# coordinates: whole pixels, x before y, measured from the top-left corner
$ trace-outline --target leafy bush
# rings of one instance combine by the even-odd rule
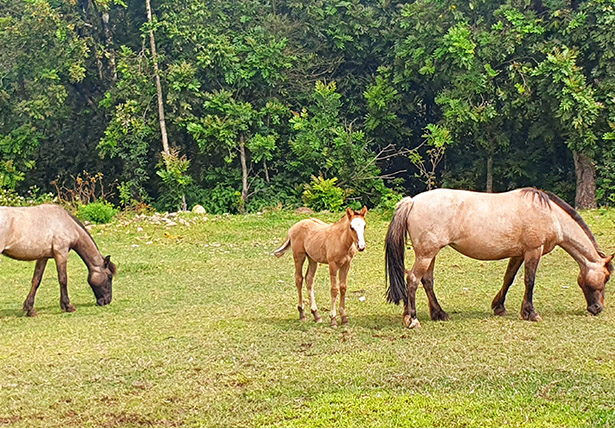
[[[99,223],[107,223],[111,221],[118,211],[112,204],[105,201],[100,201],[92,203],[86,205],[80,206],[78,210],[77,215],[80,219],[85,220],[92,222]]]
[[[305,204],[312,209],[316,211],[329,210],[335,212],[340,210],[346,199],[348,192],[334,184],[339,180],[335,177],[331,179],[325,179],[321,176],[318,177],[312,176],[312,183],[304,185],[304,191],[302,197]]]
[[[15,190],[2,188],[0,186],[0,206],[28,206],[54,202],[54,195],[50,193],[39,194],[39,188],[33,186],[28,191],[26,196],[19,195]]]

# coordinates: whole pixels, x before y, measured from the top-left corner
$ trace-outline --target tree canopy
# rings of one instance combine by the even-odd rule
[[[31,187],[47,191],[73,176],[102,173],[113,202],[127,206],[142,202],[166,211],[201,203],[209,212],[228,212],[304,204],[302,198],[318,189],[351,206],[388,206],[399,196],[439,186],[495,191],[529,185],[553,191],[582,208],[615,203],[615,64],[615,1],[513,0],[487,1],[420,0],[403,2],[391,0],[207,0],[152,0],[150,20],[143,2],[128,0],[0,0],[0,188],[24,193]],[[170,150],[163,150],[160,120],[164,119]]]

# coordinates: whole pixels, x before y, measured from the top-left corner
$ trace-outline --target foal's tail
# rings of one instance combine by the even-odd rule
[[[407,220],[413,205],[413,201],[411,197],[404,197],[397,205],[392,219],[389,226],[385,240],[385,268],[387,284],[387,302],[392,303],[399,304],[400,300],[407,304],[407,291],[405,279],[405,250],[406,240],[408,233],[408,225]]]
[[[280,257],[284,255],[286,251],[290,248],[290,244],[291,244],[290,238],[288,238],[281,247],[277,249],[273,252],[275,256],[279,258]]]

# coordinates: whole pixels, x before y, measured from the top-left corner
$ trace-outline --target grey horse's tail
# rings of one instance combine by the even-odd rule
[[[387,284],[387,302],[397,304],[401,301],[407,304],[407,289],[405,279],[405,249],[408,232],[408,225],[407,221],[413,205],[413,199],[410,197],[404,197],[397,205],[392,219],[389,226],[385,240],[385,269]]]
[[[290,238],[288,238],[281,247],[277,249],[273,252],[275,256],[279,258],[279,257],[283,256],[290,246],[291,243]]]

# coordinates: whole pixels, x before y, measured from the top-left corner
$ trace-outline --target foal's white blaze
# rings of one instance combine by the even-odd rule
[[[366,222],[363,218],[355,217],[351,222],[351,226],[357,234],[358,240],[357,245],[358,251],[362,251],[366,248],[365,237],[365,232]]]

